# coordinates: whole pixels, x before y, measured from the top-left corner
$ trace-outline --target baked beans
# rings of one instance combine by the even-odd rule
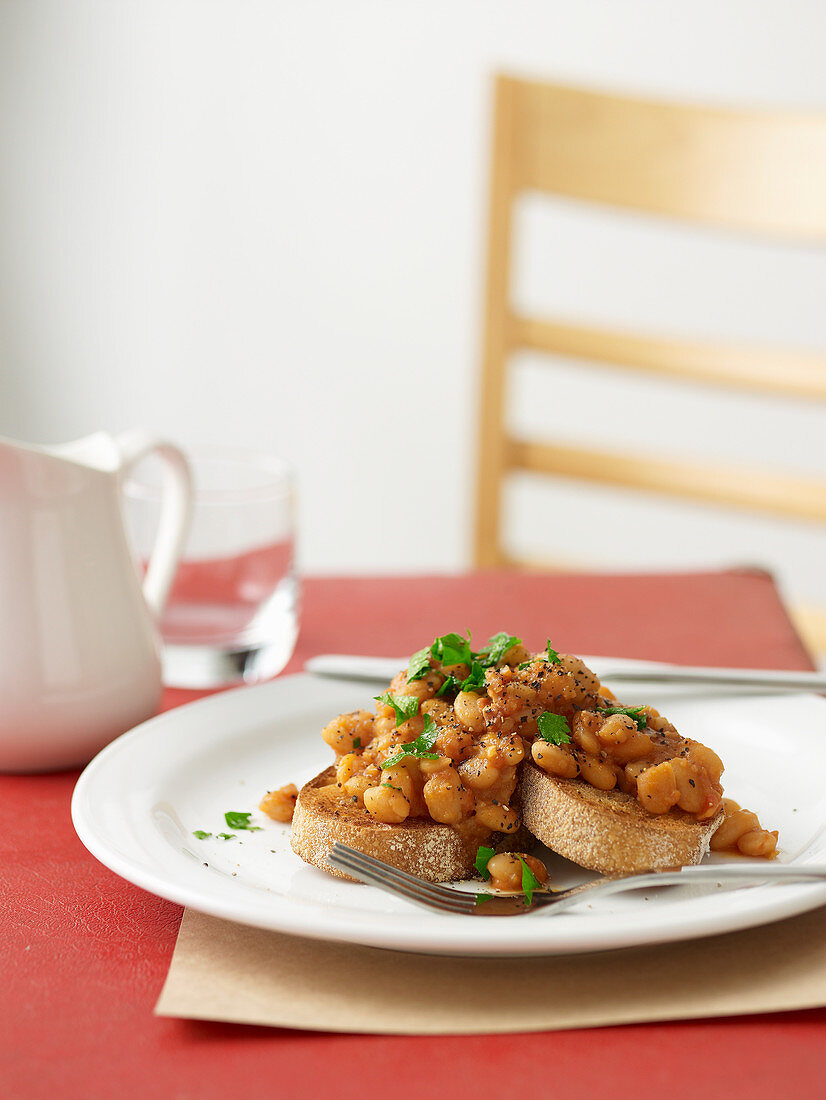
[[[292,820],[298,794],[298,789],[295,784],[289,784],[275,790],[267,792],[259,804],[259,809],[273,820],[286,823]]]
[[[766,830],[760,825],[757,815],[740,807],[736,802],[730,799],[723,799],[725,814],[724,820],[711,839],[710,846],[712,850],[719,851],[732,850],[744,855],[772,858],[776,853],[779,832]]]
[[[344,801],[360,806],[380,821],[395,825],[411,817],[425,817],[457,828],[469,842],[481,842],[492,833],[512,833],[519,827],[519,812],[513,803],[519,767],[527,756],[550,776],[578,779],[604,791],[619,790],[633,795],[649,814],[658,815],[677,809],[704,821],[714,817],[723,803],[721,780],[724,765],[711,749],[681,735],[667,719],[650,706],[622,707],[580,658],[552,651],[531,655],[520,641],[501,635],[496,652],[511,643],[495,660],[491,643],[478,655],[460,635],[437,640],[413,673],[401,670],[378,701],[375,713],[360,710],[338,716],[321,733],[336,755],[336,779]],[[777,834],[764,831],[753,814],[727,805],[726,817],[711,843],[715,850],[735,846],[742,854],[770,856],[776,848]],[[442,665],[433,653],[451,653],[451,663]]]
[[[495,890],[507,892],[523,892],[523,860],[541,886],[548,881],[548,872],[543,862],[533,856],[522,853],[503,853],[495,854],[488,862],[486,867],[490,877],[489,885]]]

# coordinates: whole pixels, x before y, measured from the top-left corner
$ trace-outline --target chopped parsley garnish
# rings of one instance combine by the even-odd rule
[[[512,647],[522,644],[522,639],[510,635],[505,632],[499,632],[491,637],[477,656],[481,659],[483,664],[489,667],[497,664]]]
[[[202,840],[206,839],[212,836],[213,833],[202,830],[196,830],[192,833],[197,839]]]
[[[388,691],[375,697],[375,700],[393,708],[396,715],[396,726],[413,717],[418,713],[420,701],[415,695],[392,694]]]
[[[232,833],[226,833],[222,832],[217,834],[218,837],[224,840],[234,839],[236,834]]]
[[[469,676],[460,684],[460,690],[467,691],[484,692],[486,688],[485,673],[483,665],[474,659],[471,663],[471,668]]]
[[[480,906],[485,902],[491,899],[492,895],[488,893],[477,893],[475,896],[475,902],[476,906]]]
[[[425,647],[413,655],[410,659],[408,667],[408,673],[407,680],[410,682],[422,679],[430,670],[431,647]]]
[[[449,692],[458,691],[462,689],[462,681],[458,680],[455,676],[449,674],[444,681],[436,693],[437,697],[441,697]]]
[[[487,868],[488,863],[495,853],[494,849],[480,845],[475,860],[475,865],[478,872],[485,881],[489,880],[491,876]]]
[[[474,651],[471,646],[471,634],[468,630],[466,636],[453,632],[435,638],[431,645],[420,650],[409,659],[407,682],[422,679],[431,669],[433,660],[445,669],[460,665],[469,666],[469,674],[463,681],[450,673],[437,692],[439,696],[455,691],[474,691],[484,693],[486,689],[484,670],[498,664],[511,647],[522,644],[522,640],[503,631],[491,636],[480,651]]]
[[[262,827],[250,824],[251,813],[229,811],[224,814],[227,825],[232,829],[252,831],[261,831]]]
[[[638,730],[643,731],[647,728],[648,722],[647,715],[641,713],[643,709],[642,705],[631,707],[616,707],[612,706],[604,707],[598,707],[598,712],[606,716],[617,714],[622,714],[632,718],[637,724]]]
[[[361,746],[361,738],[357,736],[353,740],[353,747],[354,749],[362,747]]]
[[[385,769],[400,763],[404,758],[409,756],[421,759],[438,759],[439,754],[431,751],[440,731],[429,715],[424,715],[424,732],[412,742],[402,744],[401,749],[382,763],[380,768]]]
[[[443,666],[449,666],[461,664],[470,665],[473,659],[473,655],[470,644],[470,632],[468,631],[467,638],[456,633],[450,633],[436,638],[430,649],[430,654]]]
[[[556,664],[560,662],[560,658],[559,654],[551,645],[550,640],[548,640],[546,644],[547,661],[551,664]]]
[[[538,718],[537,723],[539,735],[550,744],[561,745],[571,742],[571,731],[568,722],[563,716],[554,714],[550,712],[543,712]]]
[[[528,905],[532,905],[532,899],[534,891],[541,888],[539,882],[525,861],[519,856],[519,860],[522,866],[522,889]]]
[[[483,665],[475,659],[471,661],[471,669],[469,675],[462,681],[450,673],[443,683],[436,693],[437,696],[442,696],[450,692],[470,691],[483,694],[486,692],[487,686],[485,679],[485,671]]]

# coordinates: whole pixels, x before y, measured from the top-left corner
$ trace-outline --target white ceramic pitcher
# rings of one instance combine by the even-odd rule
[[[177,448],[138,429],[113,437],[103,432],[61,447],[36,447],[0,439],[0,771],[15,772],[54,769],[83,763],[114,737],[156,712],[161,692],[160,638],[156,624],[170,588],[186,535],[191,507],[191,481],[185,457]],[[165,499],[153,554],[141,587],[124,528],[121,487],[125,472],[150,451],[158,452],[166,468]]]

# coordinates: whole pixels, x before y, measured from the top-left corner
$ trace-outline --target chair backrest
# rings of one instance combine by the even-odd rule
[[[512,471],[529,471],[687,498],[805,520],[826,521],[826,482],[749,469],[613,453],[510,436],[505,421],[508,362],[515,351],[530,350],[679,379],[826,401],[826,355],[632,334],[518,314],[510,303],[513,203],[522,192],[540,192],[721,227],[748,235],[826,245],[826,115],[775,111],[724,110],[621,97],[499,76],[496,81],[488,253],[486,321],[478,447],[475,561],[480,567],[535,564],[508,554],[502,540],[502,499],[505,480]]]

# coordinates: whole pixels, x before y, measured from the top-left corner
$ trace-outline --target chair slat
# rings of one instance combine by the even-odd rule
[[[610,95],[568,87],[500,78],[510,82],[517,140],[515,155],[520,186],[598,203],[719,225],[735,231],[794,240],[826,242],[826,117],[815,112],[724,109]]]
[[[533,350],[601,364],[620,366],[643,372],[711,384],[822,400],[826,400],[826,356],[796,349],[749,347],[684,340],[675,340],[525,317],[513,317],[509,329],[510,346],[515,349]]]
[[[507,449],[508,466],[513,469],[619,486],[812,521],[826,522],[826,487],[823,483],[762,470],[670,460],[530,441],[511,440]]]

